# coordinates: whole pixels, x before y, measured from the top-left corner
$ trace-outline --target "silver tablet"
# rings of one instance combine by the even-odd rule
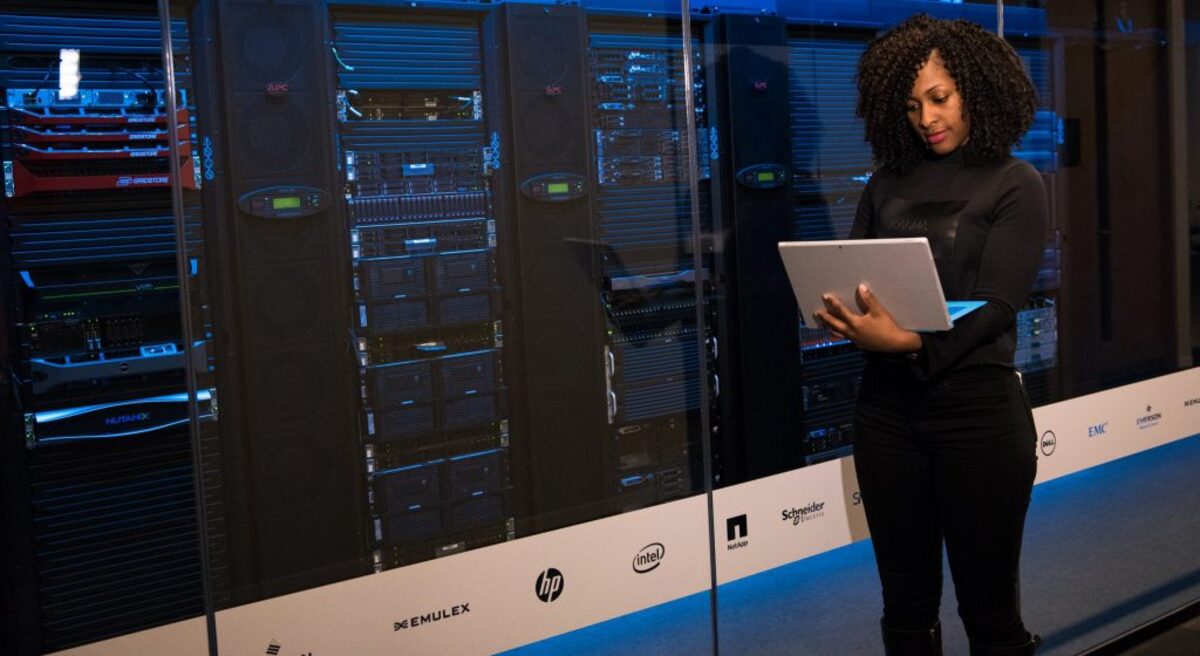
[[[928,332],[951,329],[953,320],[983,305],[982,301],[955,301],[952,313],[945,300],[927,238],[908,238],[789,242],[780,242],[778,246],[802,316],[807,325],[816,327],[812,313],[825,308],[821,298],[824,293],[833,293],[848,307],[856,311],[855,290],[863,282],[891,313],[899,326],[909,330]]]

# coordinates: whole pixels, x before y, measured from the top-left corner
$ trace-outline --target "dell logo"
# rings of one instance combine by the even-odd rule
[[[537,596],[542,602],[549,603],[554,601],[561,595],[564,585],[564,578],[560,571],[554,568],[548,568],[538,575],[535,585],[535,592]]]
[[[1040,442],[1040,448],[1043,455],[1048,456],[1052,455],[1056,446],[1056,436],[1054,432],[1048,430],[1043,433]]]
[[[665,545],[656,542],[643,547],[634,557],[632,565],[634,571],[640,574],[649,572],[655,569],[661,564],[665,554]]]

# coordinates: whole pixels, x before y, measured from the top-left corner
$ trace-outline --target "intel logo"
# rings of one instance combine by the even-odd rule
[[[656,542],[643,547],[635,556],[632,562],[632,567],[634,571],[640,574],[649,572],[655,569],[662,564],[662,561],[665,556],[665,546],[661,543]]]

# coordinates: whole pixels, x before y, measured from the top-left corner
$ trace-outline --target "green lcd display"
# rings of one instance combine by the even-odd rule
[[[774,172],[766,171],[768,172],[757,172],[757,182],[771,182],[775,181],[775,176]]]
[[[274,210],[297,209],[301,208],[301,199],[297,196],[289,196],[287,197],[276,197],[272,199],[272,206]]]
[[[546,188],[548,194],[564,194],[569,192],[569,183],[549,183]]]

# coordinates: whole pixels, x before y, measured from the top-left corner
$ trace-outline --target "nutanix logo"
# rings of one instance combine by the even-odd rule
[[[748,519],[746,514],[731,517],[726,520],[727,549],[731,550],[748,546]]]

